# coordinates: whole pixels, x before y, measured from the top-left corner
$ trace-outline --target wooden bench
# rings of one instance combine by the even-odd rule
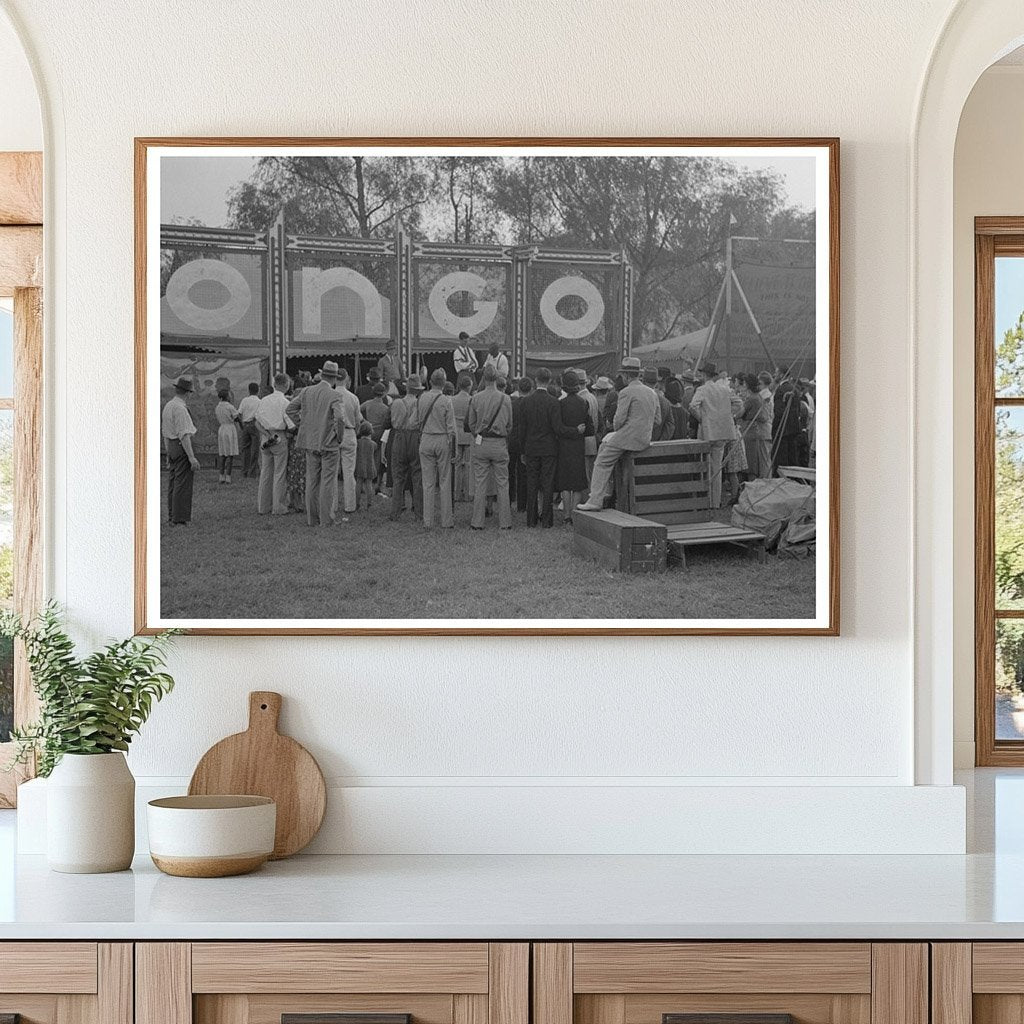
[[[644,573],[665,571],[667,563],[667,527],[614,509],[598,512],[583,512],[576,510],[573,515],[573,552],[587,557],[612,570],[629,573]]]
[[[629,514],[650,518],[662,523],[704,522],[711,519],[710,484],[710,442],[685,440],[654,442],[645,451],[624,455],[615,470],[616,508]]]
[[[816,486],[816,468],[812,467],[788,466],[779,466],[777,471],[780,477],[788,478],[807,485],[814,487]]]
[[[751,530],[717,522],[672,525],[667,527],[668,561],[686,568],[685,548],[691,546],[702,546],[714,544],[732,544],[747,548],[763,564],[766,560],[765,539],[764,535]]]

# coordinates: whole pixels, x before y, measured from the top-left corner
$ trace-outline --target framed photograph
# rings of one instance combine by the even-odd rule
[[[136,140],[136,628],[142,634],[173,626],[209,634],[839,634],[839,144],[837,139],[527,138],[141,138]]]

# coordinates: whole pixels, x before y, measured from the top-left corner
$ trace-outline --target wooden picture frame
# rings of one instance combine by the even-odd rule
[[[618,635],[837,636],[840,628],[840,548],[839,525],[840,479],[839,421],[840,397],[839,298],[840,238],[839,145],[838,138],[609,138],[503,137],[439,138],[394,137],[308,138],[274,137],[240,138],[141,137],[135,139],[135,338],[136,364],[135,423],[135,628],[139,634],[151,634],[172,624],[196,634],[385,636],[390,635],[492,635],[605,636]],[[816,563],[814,617],[772,624],[771,620],[741,621],[726,619],[691,625],[692,619],[618,621],[606,626],[595,620],[579,626],[566,619],[551,627],[529,620],[522,626],[502,620],[498,627],[456,618],[422,625],[411,619],[391,627],[386,620],[317,621],[291,625],[287,620],[230,623],[226,621],[170,619],[159,615],[159,582],[153,578],[151,520],[155,509],[150,464],[155,448],[152,402],[153,346],[153,315],[146,302],[154,292],[152,270],[154,217],[160,197],[149,194],[150,161],[185,151],[336,150],[343,156],[358,150],[398,152],[434,146],[446,151],[507,150],[510,156],[520,150],[577,150],[649,152],[660,156],[665,150],[725,150],[767,154],[773,150],[817,154],[823,162],[821,200],[815,208],[820,220],[827,217],[827,228],[816,237],[818,295],[828,294],[815,315],[819,375],[827,368],[827,414],[820,423],[828,432],[822,451],[827,452],[828,480],[818,491],[818,504],[827,506],[827,516],[820,518],[819,544],[828,554]]]
[[[986,216],[975,218],[975,760],[978,767],[1018,767],[1024,765],[1024,742],[996,739],[996,620],[1024,621],[1024,610],[996,609],[995,554],[995,454],[996,449],[995,408],[1024,408],[1024,397],[995,397],[995,260],[1001,256],[1024,257],[1024,216]]]

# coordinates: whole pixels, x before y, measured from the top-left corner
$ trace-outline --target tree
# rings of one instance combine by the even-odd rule
[[[492,197],[492,186],[495,164],[494,158],[474,156],[447,156],[430,159],[435,196],[444,196],[445,212],[438,211],[438,226],[444,225],[435,240],[447,240],[458,243],[488,242],[495,240],[495,216]]]
[[[544,241],[571,247],[623,250],[634,268],[634,343],[662,340],[697,323],[708,323],[724,271],[725,240],[734,217],[744,233],[761,237],[813,237],[813,218],[783,206],[781,176],[770,170],[750,171],[722,158],[644,157],[585,157],[570,159],[540,157],[504,162],[491,193],[491,200],[512,227],[516,243]]]
[[[265,231],[283,209],[290,230],[310,235],[376,238],[391,237],[399,226],[415,229],[424,203],[428,200],[430,180],[422,162],[408,157],[265,157],[258,160],[251,179],[238,185],[228,196],[229,220],[234,227]]]

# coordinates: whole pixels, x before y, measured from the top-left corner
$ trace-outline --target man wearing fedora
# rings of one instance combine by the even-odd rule
[[[335,522],[338,502],[338,474],[341,455],[341,441],[344,430],[345,404],[342,391],[338,389],[340,371],[337,362],[326,361],[321,369],[319,382],[300,391],[287,407],[286,416],[299,425],[295,445],[305,452],[305,500],[308,525],[330,526]]]
[[[420,424],[418,406],[418,396],[424,390],[421,377],[414,373],[405,381],[406,393],[391,404],[391,448],[389,458],[392,476],[391,508],[389,518],[396,521],[404,510],[406,489],[412,491],[414,513],[418,519],[423,515],[423,492],[419,450],[420,444]]]
[[[405,372],[403,364],[398,352],[397,342],[393,339],[389,339],[385,347],[385,354],[378,362],[377,367],[381,374],[381,378],[387,389],[387,394],[393,397],[398,395],[397,382],[405,377]]]
[[[590,495],[586,503],[577,506],[579,511],[597,511],[603,508],[615,467],[625,453],[643,451],[650,445],[652,434],[662,421],[658,397],[653,389],[641,382],[641,360],[635,357],[626,357],[619,370],[626,384],[618,395],[613,424],[613,430],[604,437],[598,449],[591,481]]]
[[[164,407],[161,417],[161,431],[168,462],[168,505],[169,521],[171,525],[187,525],[191,522],[194,475],[201,467],[193,451],[192,438],[197,431],[186,404],[185,396],[193,391],[192,381],[186,377],[181,377],[174,383],[174,395]]]

